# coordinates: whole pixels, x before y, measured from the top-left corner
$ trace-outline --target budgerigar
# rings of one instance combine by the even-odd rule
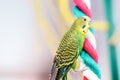
[[[83,48],[83,44],[87,33],[90,27],[91,27],[91,23],[92,23],[90,18],[86,16],[82,16],[84,17],[79,18],[76,20],[75,21],[69,30],[63,37],[56,52],[57,53],[55,57],[54,58],[53,65],[52,67],[50,80],[67,80],[67,74],[70,69],[75,69],[76,63],[77,60]]]

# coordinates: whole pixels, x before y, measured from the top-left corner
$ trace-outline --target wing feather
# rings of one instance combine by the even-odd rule
[[[59,67],[60,69],[60,67],[69,65],[73,63],[77,57],[79,49],[79,45],[78,41],[79,39],[77,38],[79,38],[77,33],[75,34],[76,33],[72,34],[70,31],[68,34],[67,32],[63,38],[60,43],[57,52],[56,50],[57,55],[55,57],[55,62],[58,64],[56,65],[58,69]]]

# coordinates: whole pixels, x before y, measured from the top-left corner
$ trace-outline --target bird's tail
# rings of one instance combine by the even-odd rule
[[[56,67],[56,63],[53,63],[50,75],[50,79],[48,80],[55,80],[58,70]]]

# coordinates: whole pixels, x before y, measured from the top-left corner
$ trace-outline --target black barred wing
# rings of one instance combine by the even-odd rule
[[[57,51],[56,50],[57,55],[55,56],[55,60],[57,68],[59,68],[63,66],[67,66],[71,64],[77,59],[78,53],[78,38],[77,34],[73,34],[69,33],[67,34],[66,34],[60,43],[60,44]]]

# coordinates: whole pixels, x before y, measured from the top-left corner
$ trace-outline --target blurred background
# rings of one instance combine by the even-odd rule
[[[74,3],[73,5],[72,0],[0,0],[0,80],[48,80],[48,76],[47,76],[50,70],[50,67],[52,63],[53,55],[54,55],[57,48],[59,42],[64,33],[67,31],[75,19],[74,15],[73,14],[73,9]],[[95,31],[95,35],[97,43],[97,50],[99,57],[99,66],[101,70],[102,74],[102,80],[120,80],[119,76],[120,76],[120,43],[120,14],[120,0],[84,0],[91,10],[94,22]]]

